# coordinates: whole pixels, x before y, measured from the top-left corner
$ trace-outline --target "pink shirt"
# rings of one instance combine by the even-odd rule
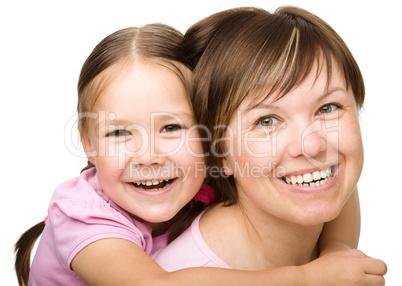
[[[101,190],[95,167],[84,172],[77,178],[68,181],[57,187],[52,197],[48,211],[48,220],[33,260],[30,275],[29,285],[86,285],[84,281],[70,268],[70,264],[77,253],[92,242],[107,238],[119,238],[128,240],[138,245],[153,259],[167,244],[168,233],[152,239],[150,227],[135,220],[108,198]]]
[[[207,267],[232,268],[213,252],[205,242],[200,232],[199,225],[199,221],[203,213],[201,213],[193,222],[190,227],[158,254],[155,260],[159,265],[169,272],[185,268],[196,267]]]

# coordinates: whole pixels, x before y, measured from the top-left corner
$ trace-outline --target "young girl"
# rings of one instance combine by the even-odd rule
[[[280,275],[286,283],[288,274],[301,274],[301,268],[287,268],[249,273],[244,271],[204,268],[185,269],[170,273],[166,272],[152,259],[166,246],[169,233],[172,238],[186,226],[180,219],[188,219],[185,211],[196,211],[198,206],[209,203],[211,198],[208,188],[200,188],[207,193],[197,193],[204,179],[204,156],[190,102],[191,74],[185,64],[180,44],[182,35],[170,27],[162,25],[148,25],[141,28],[130,28],[119,31],[105,38],[93,51],[82,68],[78,86],[78,109],[81,140],[89,161],[87,168],[79,177],[61,184],[56,190],[49,205],[47,222],[29,273],[29,252],[36,237],[40,234],[43,223],[34,229],[36,236],[30,238],[31,232],[23,235],[16,247],[17,253],[16,267],[20,285],[26,284],[29,276],[29,285],[242,285],[250,283],[257,285],[272,285],[271,276]],[[347,256],[328,256],[319,259],[307,269],[324,270],[329,261],[339,266],[350,260]],[[300,278],[301,285],[312,283],[315,279],[307,280]],[[360,264],[352,269],[360,269]]]
[[[198,216],[187,230],[157,256],[156,261],[167,270],[172,271],[186,267],[208,266],[248,270],[274,269],[281,266],[306,264],[318,257],[317,243],[325,223],[336,218],[346,203],[350,204],[356,197],[356,187],[363,165],[363,150],[357,113],[364,101],[364,83],[358,66],[344,42],[328,24],[305,10],[292,7],[282,7],[273,14],[261,9],[241,8],[224,11],[210,16],[191,27],[184,36],[184,45],[190,64],[194,68],[195,88],[193,104],[206,151],[216,155],[205,157],[208,167],[213,166],[222,172],[222,176],[213,176],[211,182],[217,195],[217,204]],[[344,280],[345,285],[383,285],[386,266],[382,261],[363,260],[360,271],[352,279],[347,271],[340,270],[331,278],[318,271],[307,273],[317,278],[310,285],[332,285],[334,280]],[[289,276],[287,285],[296,285],[298,277]],[[350,255],[365,258],[361,252],[350,250]],[[277,285],[283,283],[284,277],[276,277],[279,281]],[[338,249],[348,249],[338,244]]]

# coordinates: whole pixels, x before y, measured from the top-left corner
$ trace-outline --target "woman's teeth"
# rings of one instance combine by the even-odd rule
[[[174,179],[170,179],[166,180],[155,180],[149,181],[133,182],[134,186],[144,190],[153,191],[157,191],[167,187],[168,186],[172,183]]]
[[[284,180],[287,184],[297,186],[319,186],[323,184],[329,180],[333,175],[332,170],[331,168],[327,168],[324,172],[324,170],[311,172],[309,173],[301,174],[294,176],[293,175],[289,177],[285,176]]]

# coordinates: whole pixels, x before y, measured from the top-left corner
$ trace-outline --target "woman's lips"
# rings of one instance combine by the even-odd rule
[[[331,166],[323,170],[317,170],[310,172],[308,172],[301,174],[286,176],[282,178],[284,182],[289,185],[294,186],[311,186],[311,187],[323,185],[324,184],[334,176],[334,174],[335,166]]]

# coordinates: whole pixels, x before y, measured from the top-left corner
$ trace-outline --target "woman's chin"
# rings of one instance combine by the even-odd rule
[[[299,210],[295,216],[295,223],[302,225],[308,226],[312,226],[322,224],[331,221],[337,217],[341,210],[341,206],[333,205],[327,205],[311,206],[305,207]]]

